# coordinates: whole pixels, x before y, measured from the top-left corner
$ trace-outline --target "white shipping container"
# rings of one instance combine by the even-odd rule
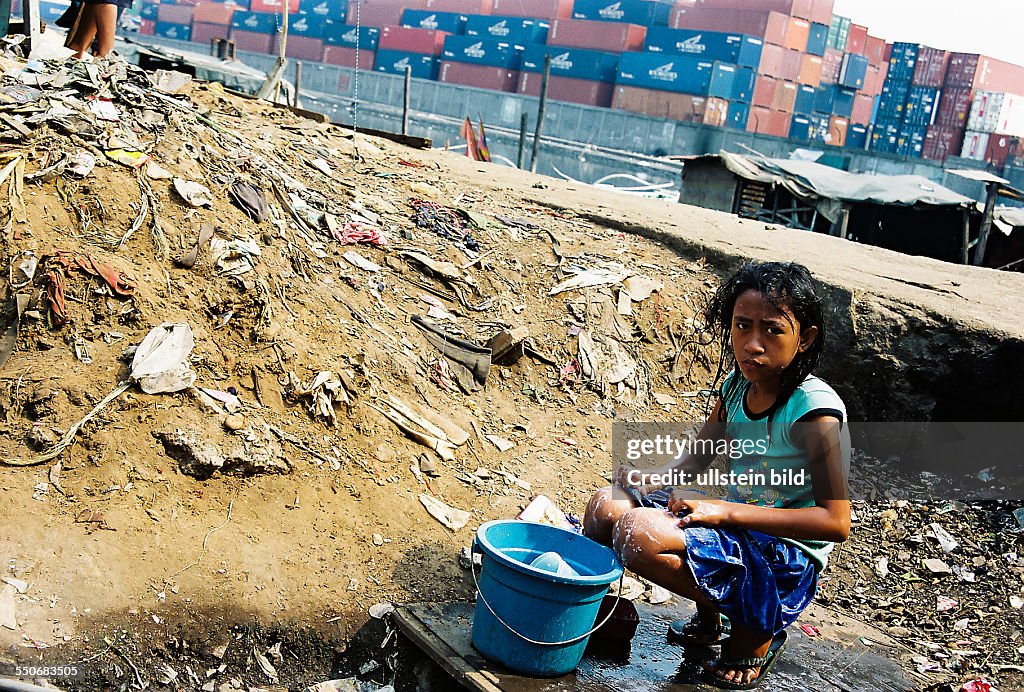
[[[985,91],[979,91],[975,96],[968,122],[968,129],[978,132],[999,133],[1013,136],[1024,137],[1024,97],[1015,94]]]
[[[961,158],[979,160],[985,160],[988,144],[990,134],[986,132],[969,131],[965,133],[964,145],[961,154]]]

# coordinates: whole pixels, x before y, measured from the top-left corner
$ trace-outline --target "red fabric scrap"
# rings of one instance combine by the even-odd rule
[[[380,246],[386,244],[386,241],[379,229],[371,225],[354,221],[349,221],[341,230],[338,235],[337,240],[344,245],[362,243]]]

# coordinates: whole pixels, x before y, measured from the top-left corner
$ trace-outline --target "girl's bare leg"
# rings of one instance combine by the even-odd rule
[[[96,31],[98,43],[95,55],[100,58],[105,57],[114,47],[117,19],[117,5],[106,3],[93,5],[95,15]]]
[[[97,32],[96,16],[93,10],[98,6],[90,4],[83,5],[81,17],[76,30],[72,37],[68,47],[76,52],[74,57],[80,59],[84,57],[95,37]]]
[[[608,546],[612,545],[613,530],[616,522],[629,511],[635,508],[636,504],[628,495],[613,486],[609,486],[600,490],[592,497],[587,506],[583,520],[584,534],[591,539]]]
[[[719,622],[720,615],[717,606],[700,591],[689,568],[685,564],[685,533],[679,526],[679,519],[663,509],[637,508],[629,511],[620,517],[614,528],[613,546],[625,566],[647,579],[671,591],[694,601],[702,617],[708,616],[710,622]],[[723,653],[729,658],[763,657],[771,644],[770,635],[765,641],[765,635],[733,622],[732,633]],[[714,669],[717,675],[730,682],[747,683],[759,674],[759,668],[747,668],[739,670]]]

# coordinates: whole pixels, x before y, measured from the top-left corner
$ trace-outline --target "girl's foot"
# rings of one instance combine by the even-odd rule
[[[723,656],[707,666],[703,677],[705,682],[724,689],[749,690],[759,687],[767,674],[778,660],[786,644],[788,634],[783,631],[768,643],[756,648],[751,656],[737,656],[740,647],[729,647],[729,652],[723,651]]]

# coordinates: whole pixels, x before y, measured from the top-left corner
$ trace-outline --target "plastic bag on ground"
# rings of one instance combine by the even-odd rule
[[[195,344],[191,328],[186,324],[163,323],[149,332],[137,349],[131,365],[131,379],[138,383],[143,392],[148,394],[171,393],[189,388],[195,381],[196,375],[189,367],[188,358]]]

